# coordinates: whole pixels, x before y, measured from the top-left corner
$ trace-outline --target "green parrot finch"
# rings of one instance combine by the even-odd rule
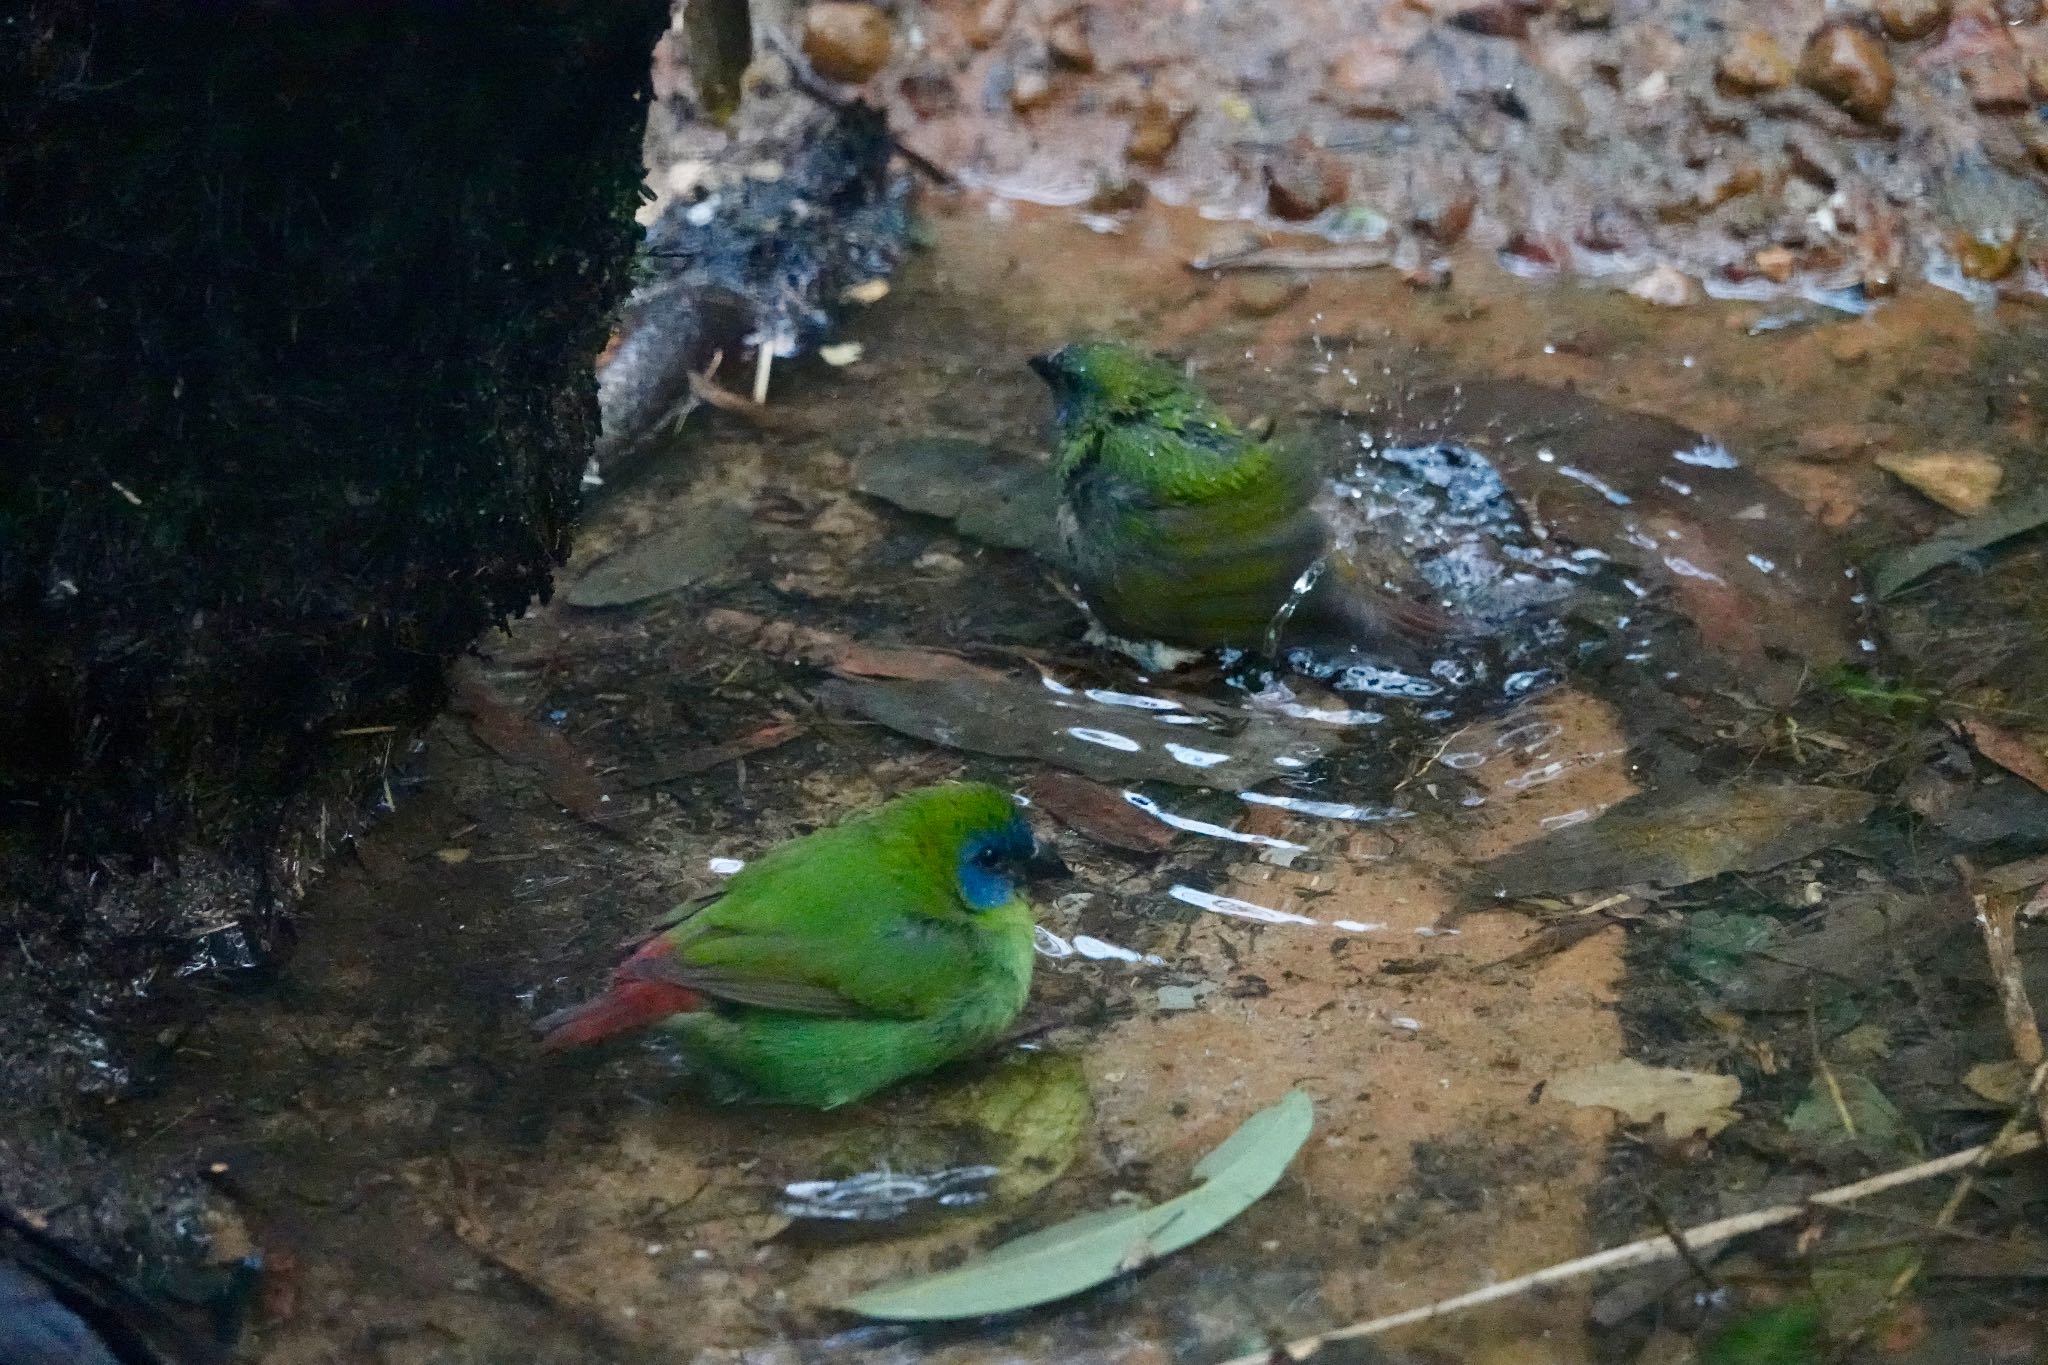
[[[1296,449],[1249,436],[1172,365],[1119,343],[1080,341],[1029,362],[1052,389],[1057,405],[1055,470],[1061,486],[1060,532],[1069,566],[1090,609],[1113,637],[1190,647],[1293,645],[1374,649],[1413,659],[1417,646],[1456,632],[1457,627],[1435,607],[1405,598],[1356,554],[1332,554],[1332,532],[1313,503],[1324,482],[1318,469]],[[1294,597],[1292,613],[1275,621]]]
[[[1033,918],[1018,884],[1029,873],[1058,869],[1057,859],[1040,853],[1014,801],[986,784],[947,784],[909,793],[860,816],[781,845],[744,867],[715,895],[680,907],[615,970],[604,994],[541,1021],[546,1051],[581,1045],[654,1024],[666,1030],[716,1099],[831,1109],[991,1044],[1011,1023],[1026,1002],[1034,963]]]

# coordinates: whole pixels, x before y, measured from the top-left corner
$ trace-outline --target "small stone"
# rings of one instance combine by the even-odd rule
[[[1333,58],[1328,69],[1328,85],[1332,102],[1347,113],[1366,118],[1398,118],[1402,112],[1400,97],[1405,67],[1402,55],[1383,44],[1369,41],[1348,45]]]
[[[1476,211],[1476,197],[1468,190],[1427,198],[1416,206],[1411,216],[1411,226],[1421,235],[1439,246],[1450,246],[1461,240],[1469,229]]]
[[[1862,26],[1849,22],[1833,22],[1820,27],[1807,43],[1798,68],[1799,79],[1807,86],[1867,124],[1881,122],[1890,103],[1895,82],[1895,73],[1880,41]]]
[[[994,45],[1006,34],[1014,19],[1017,0],[986,0],[976,12],[966,29],[967,40],[972,47],[984,50]]]
[[[1658,266],[1629,286],[1628,291],[1632,296],[1661,307],[1683,307],[1697,302],[1701,296],[1700,286],[1693,278],[1667,264]]]
[[[1310,220],[1343,197],[1347,183],[1345,174],[1338,164],[1305,147],[1294,147],[1275,155],[1264,167],[1268,209],[1277,217],[1289,221]]]
[[[1243,275],[1236,284],[1232,299],[1233,311],[1247,318],[1265,318],[1277,314],[1307,293],[1308,282],[1300,276],[1280,273],[1254,272]]]
[[[1880,0],[1876,11],[1888,35],[1898,41],[1912,41],[1930,36],[1947,23],[1951,8],[1950,0]]]
[[[1158,1008],[1162,1011],[1187,1011],[1198,1008],[1198,1000],[1194,987],[1185,985],[1170,985],[1157,988],[1156,997]]]
[[[1061,67],[1078,72],[1092,72],[1096,66],[1090,35],[1090,12],[1084,8],[1072,12],[1055,22],[1047,32],[1047,46],[1053,61]]]
[[[899,91],[915,115],[921,119],[931,119],[955,112],[960,106],[958,91],[950,75],[934,66],[927,65],[905,75],[899,85]]]
[[[1975,108],[1986,113],[2014,113],[2026,110],[2031,104],[2028,75],[2022,66],[2016,47],[2004,44],[1974,56],[1962,63],[1959,74]]]
[[[1784,284],[1791,278],[1796,267],[1796,256],[1790,249],[1780,244],[1760,249],[1753,255],[1753,262],[1758,272],[1773,283]]]
[[[1448,8],[1445,19],[1454,27],[1485,36],[1518,39],[1528,35],[1528,12],[1518,0],[1460,0]]]
[[[1020,69],[1015,72],[1010,91],[1010,103],[1017,112],[1024,113],[1042,107],[1050,101],[1053,92],[1050,75],[1044,70],[1034,66]]]
[[[1961,270],[1966,278],[1989,282],[2005,279],[2016,269],[2019,261],[2020,233],[2015,229],[1996,241],[1963,232],[1955,233],[1952,243]]]
[[[1157,166],[1165,161],[1177,143],[1182,130],[1192,115],[1193,109],[1177,108],[1157,96],[1146,100],[1137,112],[1125,150],[1128,159],[1139,164]]]
[[[1988,508],[2002,480],[2003,468],[1994,458],[1977,451],[1947,451],[1916,454],[1887,453],[1879,456],[1875,463],[1911,488],[1958,515],[1975,516]]]
[[[1779,89],[1789,84],[1793,76],[1792,64],[1771,34],[1756,30],[1748,30],[1738,35],[1722,55],[1716,69],[1716,83],[1724,92],[1734,94],[1753,94]]]
[[[855,0],[819,0],[803,12],[802,51],[814,70],[828,79],[851,84],[865,82],[889,61],[894,34],[888,17],[876,6]]]

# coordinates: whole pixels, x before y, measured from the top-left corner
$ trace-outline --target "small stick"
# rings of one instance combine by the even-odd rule
[[[1854,1139],[1859,1133],[1838,1080],[1825,1057],[1818,1027],[1816,1006],[1810,991],[1806,1012],[1809,1035],[1815,1066],[1824,1083],[1842,1126],[1849,1137]]]
[[[1223,1365],[1270,1365],[1277,1360],[1304,1361],[1328,1343],[1381,1335],[1389,1331],[1601,1272],[1638,1267],[1678,1259],[1673,1237],[1661,1234],[1556,1265],[1432,1304],[1292,1341],[1275,1352],[1262,1352],[1234,1358]],[[1804,1203],[1775,1206],[1703,1224],[1682,1233],[1685,1245],[1695,1252],[1751,1233],[1798,1220],[1816,1207],[1834,1207],[1941,1175],[2040,1150],[2045,1144],[2038,1134],[2013,1131],[2012,1136],[1812,1195]]]
[[[772,344],[764,339],[757,352],[757,362],[752,393],[753,402],[758,407],[764,405],[769,389],[769,381],[773,358]]]

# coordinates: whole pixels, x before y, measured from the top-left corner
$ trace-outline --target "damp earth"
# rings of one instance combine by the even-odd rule
[[[387,766],[385,810],[316,879],[290,969],[180,1037],[162,1085],[108,1114],[117,1141],[209,1167],[224,1205],[271,1266],[251,1345],[264,1361],[381,1361],[1220,1360],[1504,1279],[1673,1223],[1697,1222],[1984,1139],[2000,1115],[1961,1078],[2009,1053],[1953,859],[1981,868],[2039,851],[2026,782],[1977,757],[1950,720],[2041,732],[2040,650],[1991,599],[2039,623],[2039,545],[1945,570],[1881,619],[1864,571],[1880,547],[1916,540],[1948,518],[1873,463],[1880,451],[1990,447],[2015,486],[2039,485],[2036,321],[1985,317],[1956,295],[1909,291],[1872,313],[1768,330],[1769,303],[1657,310],[1614,290],[1519,281],[1483,262],[1424,292],[1388,272],[1291,275],[1277,308],[1263,277],[1188,270],[1208,224],[1157,206],[1102,225],[972,192],[926,198],[927,245],[843,331],[858,359],[778,365],[765,408],[710,408],[595,496],[558,595],[477,648],[448,714]],[[1036,995],[1022,1032],[995,1053],[829,1114],[720,1109],[695,1100],[657,1045],[543,1058],[532,1023],[597,984],[625,939],[773,845],[917,785],[964,776],[1018,791],[1075,876],[1042,898]],[[1043,533],[1048,404],[1025,358],[1076,336],[1115,336],[1174,355],[1237,416],[1328,451],[1330,495],[1496,633],[1417,670],[1248,656],[1161,670],[1093,644],[1063,580],[1028,550]],[[1315,1100],[1315,1129],[1284,1182],[1216,1235],[1079,1300],[945,1330],[861,1324],[838,1301],[1076,1212],[1183,1190],[1192,1164],[1250,1114],[1297,1087]],[[1782,1243],[1648,1281],[1580,1281],[1387,1339],[1388,1360],[1627,1360],[1844,1272]],[[1963,1264],[1905,1297],[1920,1333],[1886,1358],[1930,1361],[2039,1319],[2039,1171],[1998,1175]],[[1758,986],[1759,955],[1852,898],[1943,915],[1909,965],[1881,949],[1846,967]],[[1559,1098],[1560,1082],[1630,1059],[1741,1082],[1725,1121],[1668,1133],[1650,1112]],[[1867,1085],[1897,1123],[1834,1143],[1793,1121],[1820,1075]],[[1589,882],[1530,855],[1620,809],[1631,832]],[[1852,1253],[1935,1216],[1940,1192],[1811,1233]],[[1785,789],[1851,798],[1782,805]]]

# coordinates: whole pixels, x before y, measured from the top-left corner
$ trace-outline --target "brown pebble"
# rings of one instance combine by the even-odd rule
[[[1792,277],[1796,264],[1796,257],[1790,249],[1781,245],[1775,245],[1757,250],[1752,259],[1758,272],[1774,283],[1784,284]]]
[[[1192,115],[1193,109],[1177,108],[1157,96],[1147,99],[1137,112],[1125,150],[1128,159],[1139,164],[1154,166],[1162,164],[1176,145],[1183,128]]]
[[[820,0],[803,11],[802,50],[814,71],[828,79],[851,84],[865,82],[888,62],[894,34],[888,17],[876,6],[854,0]]]
[[[1345,173],[1339,165],[1309,148],[1297,146],[1275,154],[1266,164],[1263,171],[1267,192],[1267,207],[1277,217],[1290,221],[1300,221],[1312,218],[1343,197],[1347,183]]]
[[[2021,65],[2017,50],[2012,44],[2002,44],[1972,57],[1962,63],[1959,73],[1974,106],[1980,111],[1994,113],[2015,113],[2029,108],[2031,103],[2027,76]]]
[[[1050,101],[1053,92],[1049,72],[1034,66],[1019,69],[1014,73],[1010,93],[1010,103],[1015,110],[1021,113],[1037,109]]]
[[[1307,292],[1309,282],[1298,275],[1268,272],[1252,272],[1241,276],[1234,289],[1231,304],[1233,311],[1245,318],[1267,318],[1279,313]]]
[[[1629,286],[1627,292],[1639,299],[1660,307],[1683,307],[1698,302],[1702,296],[1700,287],[1691,277],[1667,264],[1658,266]]]
[[[1790,83],[1793,75],[1792,64],[1771,34],[1750,29],[1738,35],[1722,55],[1716,70],[1716,83],[1727,94],[1754,94],[1781,88]]]
[[[929,119],[954,112],[960,107],[958,91],[950,75],[935,66],[926,65],[906,75],[899,84],[899,91],[914,114],[921,119]]]
[[[1405,65],[1401,55],[1384,44],[1367,41],[1348,45],[1333,58],[1328,69],[1328,84],[1332,101],[1346,112],[1359,117],[1396,118],[1402,114],[1401,94]]]
[[[1439,246],[1451,246],[1461,240],[1469,229],[1476,211],[1476,196],[1469,191],[1460,192],[1425,198],[1415,206],[1411,216],[1411,226],[1421,235]]]
[[[1881,122],[1890,103],[1895,82],[1895,74],[1881,42],[1862,26],[1847,21],[1825,24],[1809,39],[1797,70],[1802,83],[1867,124]]]
[[[1896,40],[1911,41],[1932,35],[1946,24],[1951,10],[1950,0],[1880,0],[1876,11],[1888,35]]]
[[[966,30],[967,40],[972,47],[984,50],[995,45],[1007,32],[1015,17],[1016,0],[986,0],[975,13]]]
[[[1056,21],[1047,32],[1047,46],[1053,60],[1059,66],[1078,72],[1092,72],[1097,67],[1090,36],[1090,12],[1084,8],[1073,12]]]
[[[1452,26],[1483,36],[1520,39],[1528,35],[1528,12],[1518,0],[1464,0],[1450,9],[1445,17]]]
[[[2020,234],[2015,230],[1996,241],[1989,241],[1979,236],[1960,231],[1954,234],[1951,244],[1965,278],[1991,282],[2004,279],[2016,269],[2019,261]]]

